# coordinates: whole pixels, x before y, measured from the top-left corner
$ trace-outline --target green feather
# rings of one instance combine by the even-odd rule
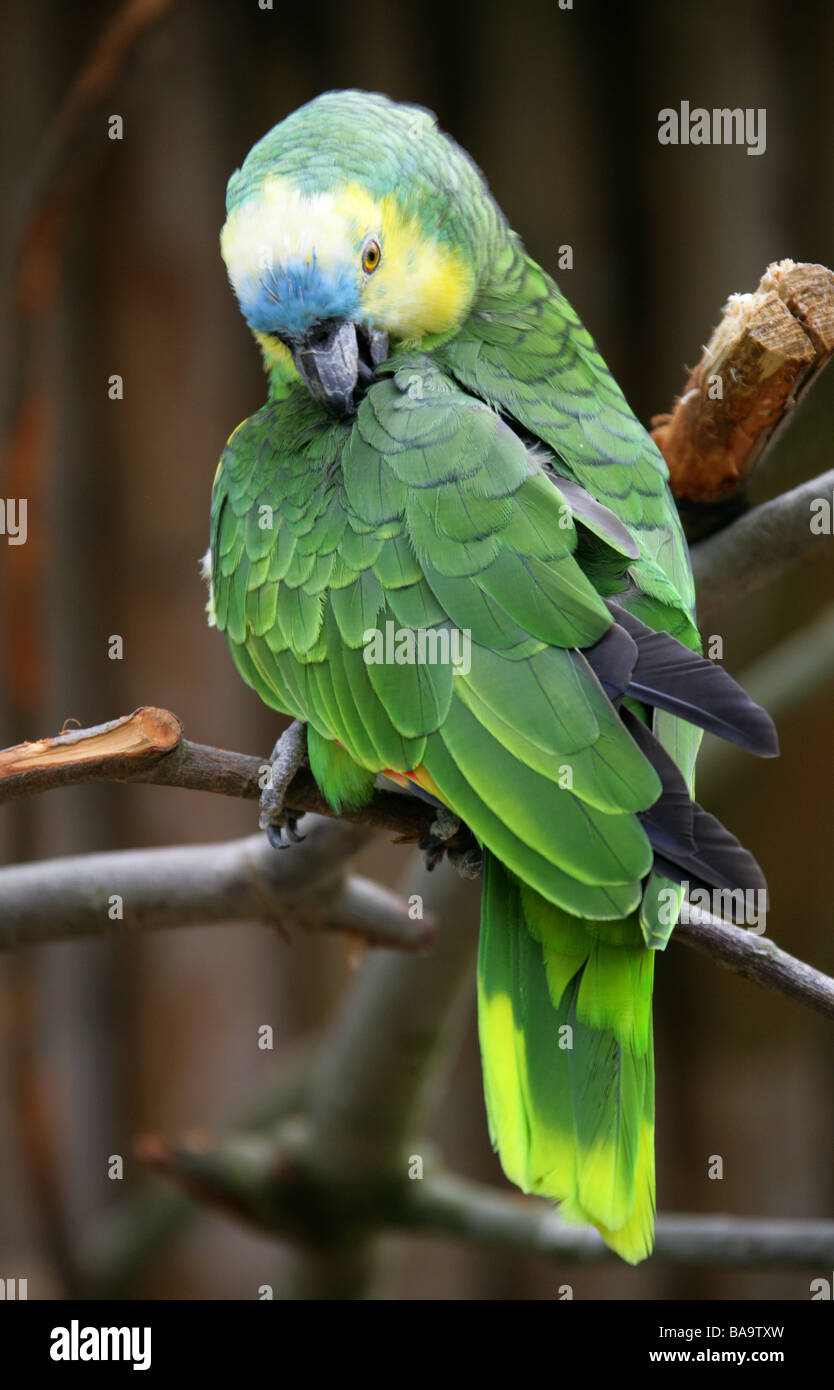
[[[612,947],[593,942],[578,919],[570,918],[514,879],[491,854],[486,854],[478,967],[478,1019],[490,1133],[508,1177],[524,1190],[558,1199],[567,1219],[594,1222],[611,1246],[633,1264],[651,1250],[654,1217],[653,1074],[651,1035],[651,953],[641,946]]]
[[[349,807],[360,807],[370,799],[374,790],[375,776],[353,760],[339,744],[320,736],[314,728],[308,728],[307,744],[310,766],[317,783],[325,797],[337,812]]]

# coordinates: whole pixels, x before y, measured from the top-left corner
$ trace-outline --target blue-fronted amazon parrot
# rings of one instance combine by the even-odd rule
[[[705,727],[763,756],[777,752],[774,725],[719,666],[700,657],[689,557],[660,453],[630,409],[585,328],[550,276],[526,254],[474,163],[425,110],[359,91],[326,93],[289,116],[258,142],[229,182],[221,250],[241,309],[261,348],[269,398],[229,439],[215,479],[211,523],[211,618],[225,633],[239,672],[269,706],[306,726],[306,752],[317,783],[335,811],[367,801],[381,775],[435,802],[442,835],[456,816],[470,828],[483,853],[482,909],[477,970],[479,1030],[489,1131],[505,1172],[522,1190],[559,1200],[567,1220],[590,1222],[625,1260],[636,1263],[652,1249],[655,1205],[652,992],[655,953],[669,938],[686,883],[726,890],[764,889],[756,860],[691,797],[696,752]],[[452,633],[469,644],[466,661],[450,659]],[[284,746],[282,788],[298,759]]]

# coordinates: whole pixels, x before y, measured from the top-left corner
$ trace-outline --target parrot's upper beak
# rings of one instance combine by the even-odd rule
[[[388,335],[380,330],[368,330],[349,321],[330,320],[316,325],[305,337],[293,345],[292,353],[295,366],[314,398],[342,418],[354,413],[360,399],[373,377],[377,365],[386,358],[388,351]]]

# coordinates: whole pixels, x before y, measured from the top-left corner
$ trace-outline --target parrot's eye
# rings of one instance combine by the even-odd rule
[[[366,243],[362,251],[362,267],[364,272],[369,275],[373,273],[377,268],[381,259],[381,248],[379,244],[375,239],[371,238]]]

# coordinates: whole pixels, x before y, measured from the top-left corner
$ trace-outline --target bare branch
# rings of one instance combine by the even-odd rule
[[[767,938],[722,921],[692,905],[688,905],[689,921],[685,916],[675,927],[672,940],[682,941],[747,979],[802,1003],[815,1011],[834,1019],[834,980],[784,951]]]
[[[405,1230],[424,1235],[447,1235],[473,1243],[564,1263],[612,1262],[618,1259],[593,1228],[565,1224],[556,1208],[543,1200],[506,1194],[495,1188],[441,1172],[430,1172],[420,1181],[392,1180],[374,1172],[363,1182],[320,1182],[309,1160],[312,1137],[301,1123],[289,1123],[274,1135],[232,1136],[217,1144],[147,1138],[138,1148],[141,1161],[197,1199],[226,1210],[259,1229],[315,1245],[320,1243],[327,1256],[370,1224],[379,1232]],[[820,1270],[834,1262],[834,1221],[798,1221],[679,1214],[657,1217],[655,1261],[722,1266],[792,1266]]]
[[[441,925],[430,951],[417,960],[386,951],[371,956],[332,1026],[329,1047],[322,1049],[310,1083],[309,1111],[315,1134],[315,1171],[334,1180],[363,1182],[368,1173],[386,1172],[390,1166],[404,1173],[403,1144],[421,1129],[421,1117],[434,1076],[449,1047],[450,1033],[456,1026],[455,1002],[468,998],[473,985],[478,932],[478,892],[471,882],[463,879],[445,862],[430,874],[421,858],[412,863],[402,896],[416,895]],[[379,1048],[379,1037],[386,1038],[386,1047]]]
[[[74,782],[94,780],[102,776],[109,778],[128,778],[133,771],[149,770],[163,756],[182,742],[182,726],[176,716],[163,709],[144,707],[131,714],[88,729],[76,728],[66,729],[58,735],[0,750],[0,794],[4,799]]]
[[[599,1262],[617,1259],[594,1229],[566,1225],[555,1208],[537,1199],[509,1197],[487,1186],[444,1174],[411,1185],[412,1191],[404,1213],[407,1224],[425,1232],[451,1234],[470,1242],[563,1262]],[[653,1259],[665,1262],[722,1266],[794,1266],[817,1270],[828,1267],[834,1255],[834,1221],[798,1221],[720,1216],[658,1215]]]
[[[656,418],[653,436],[669,466],[672,491],[679,498],[702,503],[722,500],[745,485],[779,426],[831,356],[834,345],[834,274],[824,266],[783,261],[769,266],[755,293],[731,296],[721,320],[669,416]]]
[[[257,800],[267,760],[193,743],[183,739],[181,722],[170,711],[144,706],[132,714],[89,729],[77,729],[0,751],[0,803],[57,787],[98,780],[135,781],[186,788]],[[387,830],[403,840],[421,840],[428,832],[436,813],[431,806],[415,797],[392,791],[380,791],[362,808],[343,808],[339,818],[356,825]],[[287,796],[287,806],[298,812],[311,812],[330,817],[334,814],[308,770],[304,769],[295,775]],[[467,830],[447,841],[450,847],[468,848],[474,841]]]
[[[301,826],[308,842],[294,851],[275,851],[263,834],[218,844],[91,854],[0,869],[0,951],[52,941],[99,935],[129,935],[142,931],[217,923],[250,921],[277,925],[291,918],[302,926],[355,933],[376,945],[412,950],[424,948],[434,933],[433,919],[411,920],[407,905],[391,891],[360,877],[343,878],[344,864],[368,841],[369,831],[336,820],[310,817]],[[123,916],[112,921],[109,907],[116,896]]]
[[[300,892],[299,873],[306,883],[327,881],[334,844],[342,859],[359,846],[355,826],[384,829],[410,841],[427,834],[435,812],[415,797],[379,791],[363,809],[341,812],[342,833],[315,828],[311,844],[281,857],[261,837],[216,846],[127,851],[0,869],[0,948],[120,930],[147,929],[222,921],[279,919],[289,892]],[[59,785],[99,779],[143,781],[257,798],[262,760],[181,740],[179,721],[168,711],[146,708],[97,728],[78,730],[0,752],[0,801]],[[741,974],[826,1014],[832,1014],[833,981],[752,934],[706,918],[675,929],[679,937]],[[355,884],[329,901],[332,928],[362,931],[377,943],[420,948],[432,933],[429,921],[412,922],[401,904],[396,908],[369,884]],[[314,808],[330,819],[335,816],[305,769],[290,784],[286,803],[300,812]],[[123,898],[128,916],[116,925],[107,916],[108,897],[117,892]],[[474,842],[464,826],[451,844]],[[330,846],[320,858],[317,846]]]
[[[794,565],[832,546],[831,536],[811,532],[811,503],[818,499],[834,497],[834,469],[748,511],[731,524],[694,546],[691,556],[701,619],[704,612],[729,601],[737,602],[741,597],[773,581]]]

